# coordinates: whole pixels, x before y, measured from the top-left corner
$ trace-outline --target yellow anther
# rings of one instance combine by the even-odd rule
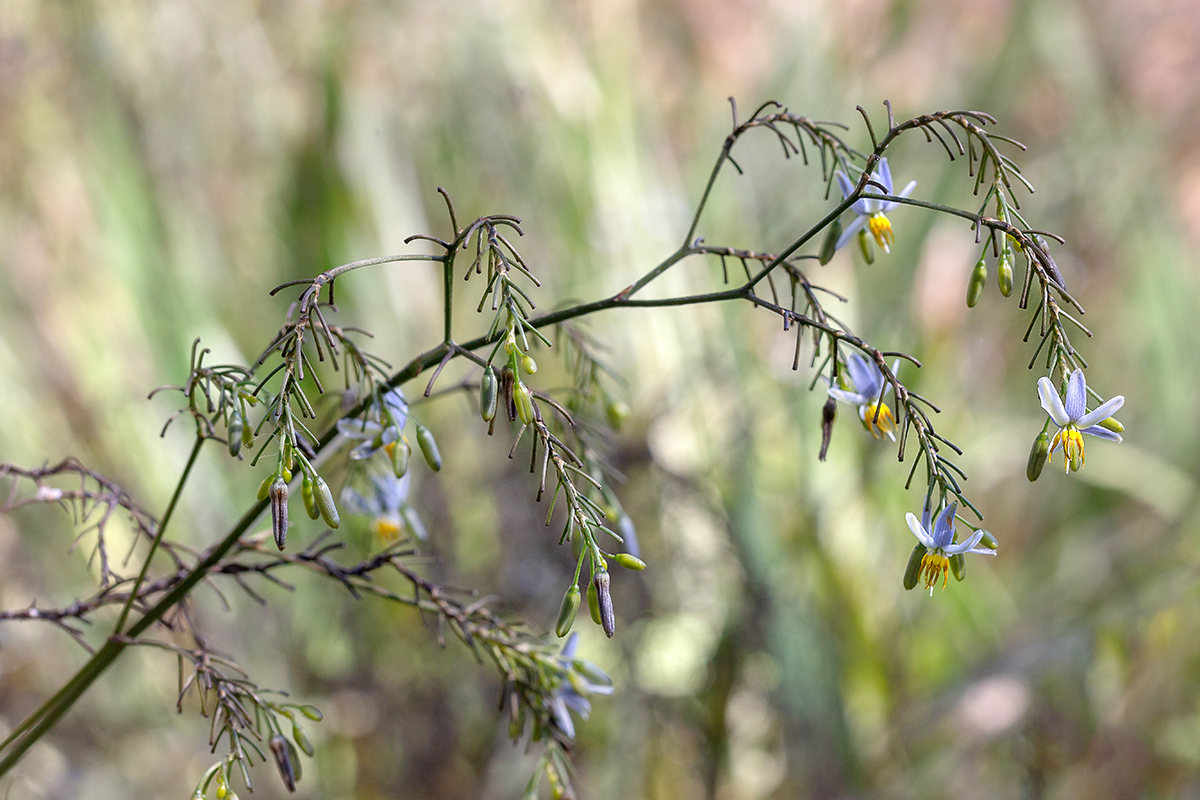
[[[1057,432],[1051,441],[1050,451],[1051,457],[1060,446],[1064,453],[1064,473],[1081,468],[1085,463],[1084,441],[1081,432],[1072,424]]]
[[[384,517],[379,517],[374,522],[375,533],[384,544],[389,544],[399,539],[401,528],[397,521]]]
[[[944,590],[948,581],[949,567],[949,558],[939,551],[932,551],[925,554],[922,560],[921,570],[925,575],[925,584],[931,593],[940,578]]]
[[[874,438],[878,439],[885,435],[893,437],[895,429],[895,422],[893,414],[886,403],[873,403],[865,407],[862,413],[862,420],[864,425]]]
[[[877,245],[890,254],[890,246],[894,241],[894,237],[889,219],[883,213],[876,213],[871,216],[867,223],[868,230],[872,235]]]
[[[396,442],[392,442],[384,445],[383,449],[390,459],[392,455],[396,444]]]

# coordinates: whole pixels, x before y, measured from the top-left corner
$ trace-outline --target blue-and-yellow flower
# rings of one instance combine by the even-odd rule
[[[356,461],[368,459],[383,449],[390,456],[392,447],[400,438],[408,417],[408,405],[402,392],[396,388],[383,394],[383,410],[375,403],[369,408],[362,418],[338,420],[337,431],[345,438],[359,443],[349,452],[349,459]]]
[[[954,523],[957,507],[957,502],[947,505],[937,517],[931,530],[930,525],[930,509],[926,507],[920,520],[910,512],[906,514],[906,521],[910,529],[927,551],[922,558],[920,573],[925,575],[925,584],[931,593],[940,579],[944,590],[950,568],[950,557],[961,554],[973,553],[995,555],[997,550],[978,546],[985,535],[982,530],[976,530],[965,542],[955,543]]]
[[[588,695],[609,695],[613,693],[611,678],[592,663],[574,658],[578,645],[578,633],[573,631],[568,638],[556,660],[563,670],[562,682],[551,694],[549,699],[555,725],[569,739],[575,738],[575,729],[569,711],[575,711],[583,720],[587,718],[591,707]]]
[[[1120,395],[1112,397],[1091,412],[1086,411],[1087,392],[1085,379],[1081,369],[1076,369],[1069,377],[1064,398],[1060,398],[1050,379],[1045,377],[1038,380],[1038,393],[1041,405],[1054,423],[1059,428],[1051,440],[1049,452],[1051,458],[1056,450],[1060,448],[1064,451],[1064,472],[1076,471],[1085,464],[1083,433],[1118,443],[1122,441],[1121,435],[1099,425],[1121,408],[1125,398]]]
[[[853,354],[846,360],[846,369],[853,387],[853,391],[832,386],[828,390],[829,396],[857,407],[859,416],[865,428],[877,439],[885,435],[895,442],[895,419],[891,410],[883,400],[885,389],[885,382],[882,373],[876,364],[863,356]],[[893,365],[892,370],[894,374],[899,366],[898,359]]]
[[[875,240],[876,244],[886,252],[890,252],[890,246],[894,240],[891,224],[886,214],[896,207],[899,203],[864,195],[851,206],[856,215],[855,219],[844,229],[836,244],[836,249],[840,249],[857,233],[865,226]],[[893,179],[887,158],[881,158],[878,169],[871,175],[870,180],[884,188],[884,194],[893,195]],[[838,171],[836,176],[844,199],[853,193],[856,184],[844,172]],[[909,182],[897,196],[908,197],[918,183],[914,180]],[[878,186],[868,185],[865,192],[878,192]]]
[[[427,530],[408,501],[410,478],[408,474],[398,479],[390,473],[371,474],[369,490],[361,492],[347,484],[340,496],[342,507],[347,513],[371,517],[371,529],[383,543],[389,544],[399,539],[402,533],[406,532],[422,542],[428,538]]]

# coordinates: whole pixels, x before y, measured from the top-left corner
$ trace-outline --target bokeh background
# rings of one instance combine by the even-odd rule
[[[182,381],[195,335],[222,361],[250,362],[281,322],[287,300],[266,296],[271,286],[349,260],[405,251],[404,236],[449,229],[436,186],[448,188],[462,218],[504,211],[525,220],[524,254],[544,280],[542,307],[619,290],[676,247],[729,124],[729,95],[744,111],[771,97],[806,115],[850,122],[852,144],[866,144],[855,104],[881,119],[885,97],[902,117],[940,108],[982,108],[1031,148],[1021,161],[1038,191],[1023,204],[1031,222],[1068,238],[1055,253],[1096,337],[1083,343],[1090,386],[1126,396],[1124,445],[1092,444],[1084,471],[1026,482],[1025,457],[1041,422],[1022,313],[991,286],[970,314],[961,298],[977,252],[963,223],[898,209],[895,250],[869,268],[846,252],[812,276],[852,298],[843,316],[874,343],[921,357],[901,378],[942,405],[941,430],[963,446],[971,490],[1002,546],[996,559],[972,558],[967,581],[930,597],[899,585],[912,540],[902,516],[921,500],[902,489],[906,468],[842,414],[827,463],[817,462],[821,397],[791,365],[792,340],[749,306],[618,312],[592,319],[587,329],[608,344],[634,417],[612,446],[649,570],[616,575],[617,638],[584,624],[581,653],[611,672],[619,687],[579,729],[577,784],[581,798],[1200,798],[1200,526],[1197,522],[1200,179],[1200,7],[1190,0],[842,0],[479,0],[388,2],[217,0],[4,1],[0,15],[0,459],[31,464],[75,454],[161,510],[189,447],[186,425],[158,436],[173,401],[145,399],[153,385]],[[537,756],[509,743],[495,711],[496,676],[453,642],[443,651],[415,614],[303,578],[263,609],[241,596],[197,598],[207,635],[255,676],[327,711],[298,795],[327,798],[518,797]],[[489,439],[461,396],[421,406],[447,457],[441,475],[420,471],[414,495],[432,534],[426,568],[440,579],[501,596],[504,610],[551,627],[572,563],[540,524],[530,476],[506,460],[505,434]],[[185,798],[212,759],[194,702],[174,714],[174,660],[156,652],[127,653],[3,786],[6,798]],[[790,160],[765,133],[738,146],[745,175],[724,174],[699,232],[711,243],[769,251],[787,244],[823,211],[818,168]],[[89,592],[95,577],[86,545],[69,554],[71,520],[51,510],[0,518],[0,600],[5,608],[60,605]],[[439,338],[438,277],[429,265],[397,264],[341,282],[341,316],[376,331],[379,354],[401,363]],[[11,623],[0,630],[0,719],[9,727],[70,674],[85,656],[61,631]],[[261,475],[212,451],[188,491],[177,534],[197,546],[214,540],[251,499]],[[964,166],[915,134],[891,156],[898,182],[919,179],[917,197],[971,205]],[[653,292],[705,291],[720,282],[718,263],[678,265]],[[256,797],[283,796],[270,764],[256,771]],[[562,385],[553,354],[541,353],[540,387]],[[483,327],[465,298],[458,325]]]

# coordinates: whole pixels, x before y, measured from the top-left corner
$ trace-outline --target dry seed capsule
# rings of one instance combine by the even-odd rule
[[[1043,430],[1035,439],[1029,455],[1027,466],[1027,477],[1030,482],[1036,481],[1047,461],[1049,448],[1049,437],[1047,432]]]
[[[310,477],[306,474],[303,479],[302,484],[302,498],[306,512],[310,519],[317,520],[321,514],[316,506],[314,486]]]
[[[272,515],[272,530],[277,547],[281,552],[285,548],[288,523],[288,488],[287,483],[281,476],[276,478],[270,486],[269,493]]]
[[[950,556],[950,564],[951,570],[956,580],[961,582],[965,577],[965,559],[963,553],[959,553]]]
[[[276,764],[285,787],[290,791],[295,791],[297,777],[296,770],[290,755],[287,739],[277,734],[270,738],[269,747]]]
[[[338,528],[340,522],[338,512],[328,485],[320,475],[314,475],[314,498],[316,507],[320,515],[327,526],[334,529]]]
[[[556,635],[560,638],[565,637],[571,629],[581,598],[581,593],[577,584],[573,584],[563,598],[555,628]]]
[[[227,440],[228,450],[231,457],[236,457],[239,453],[243,443],[243,432],[244,428],[242,416],[239,411],[235,409],[230,415],[227,431]]]
[[[1009,297],[1013,293],[1014,273],[1010,251],[1006,247],[1002,252],[998,267],[998,283],[1001,294],[1005,297]]]
[[[426,427],[416,422],[416,434],[419,447],[429,467],[435,472],[440,471],[442,464],[442,459],[432,432]]]
[[[391,456],[391,460],[393,471],[396,478],[402,478],[406,473],[408,469],[411,450],[410,446],[406,438],[402,435],[393,445]]]
[[[927,548],[920,543],[917,543],[911,553],[905,571],[903,585],[906,590],[911,590],[916,586],[919,580],[924,556],[927,552]]]
[[[532,397],[530,391],[519,379],[514,385],[513,396],[516,408],[516,417],[525,425],[531,424],[534,419],[534,411]]]
[[[592,582],[596,589],[600,623],[607,637],[611,638],[615,633],[615,620],[610,591],[610,577],[607,571],[596,572]]]
[[[973,308],[977,303],[981,295],[987,279],[987,269],[985,256],[981,255],[972,271],[969,279],[966,297],[966,302],[967,306]]]
[[[490,423],[495,416],[498,403],[498,380],[494,370],[489,366],[484,369],[480,386],[480,413],[483,420]]]
[[[834,220],[827,230],[820,249],[818,261],[822,265],[826,265],[831,261],[836,251],[837,242],[841,235],[842,231],[842,225],[839,217]]]
[[[628,553],[618,553],[613,556],[613,560],[619,565],[627,569],[638,571],[644,570],[646,566],[645,562],[638,558]]]
[[[601,625],[602,621],[595,582],[593,581],[588,583],[587,596],[587,600],[590,614],[593,621],[596,625]]]

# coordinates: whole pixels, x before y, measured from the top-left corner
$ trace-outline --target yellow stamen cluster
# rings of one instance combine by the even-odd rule
[[[892,435],[895,430],[895,422],[893,414],[887,404],[881,402],[867,405],[863,413],[863,424],[875,439],[879,439],[885,435]]]
[[[883,213],[876,213],[871,216],[867,223],[867,228],[872,235],[877,245],[886,252],[890,253],[890,246],[894,241],[894,237],[891,225],[889,220]]]
[[[380,517],[375,519],[373,525],[374,531],[383,544],[391,544],[400,538],[401,530],[401,526],[396,520],[385,517]]]
[[[937,550],[926,553],[923,557],[919,574],[925,574],[925,586],[930,589],[930,594],[940,579],[944,590],[948,581],[949,565],[949,557]]]
[[[1076,426],[1072,424],[1067,426],[1055,434],[1051,441],[1049,452],[1051,459],[1054,452],[1061,446],[1064,453],[1064,473],[1071,471],[1076,471],[1085,464],[1084,443],[1082,435]]]

